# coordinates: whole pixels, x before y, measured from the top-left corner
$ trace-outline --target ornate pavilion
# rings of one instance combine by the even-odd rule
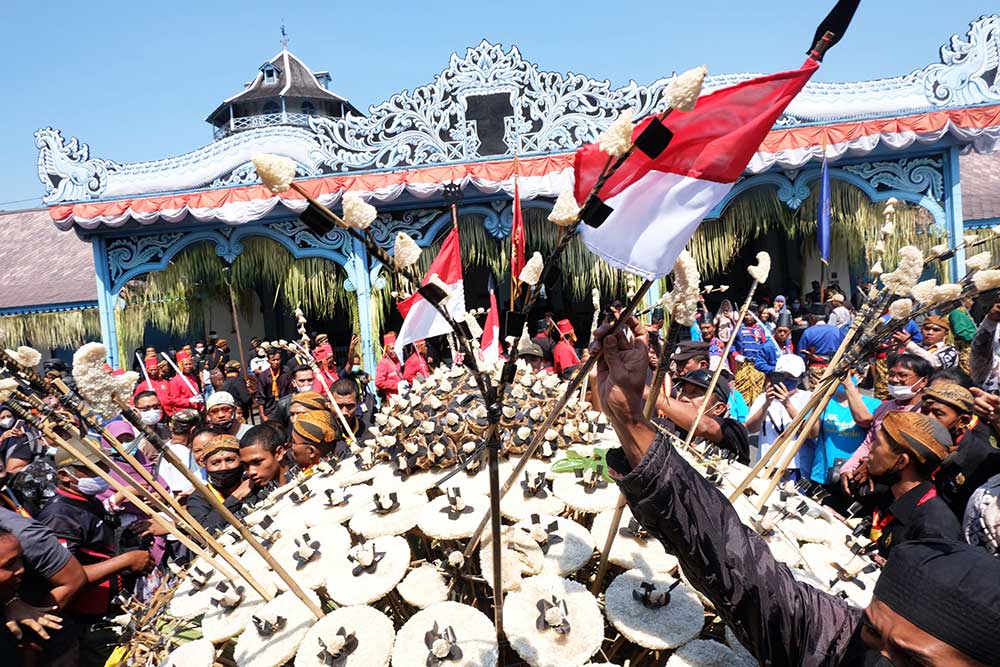
[[[263,65],[246,89],[223,101],[208,117],[216,140],[200,149],[158,161],[126,164],[92,156],[87,145],[50,127],[35,132],[44,199],[57,229],[73,232],[92,245],[101,333],[114,361],[125,364],[148,322],[176,333],[205,320],[179,318],[186,302],[220,298],[219,288],[232,288],[241,315],[249,319],[243,335],[283,336],[295,328],[259,314],[286,312],[300,303],[311,322],[341,322],[331,335],[343,346],[352,329],[361,332],[366,367],[374,368],[379,330],[393,323],[392,291],[380,264],[340,229],[317,238],[297,218],[307,203],[292,192],[276,197],[259,184],[249,159],[257,153],[279,153],[296,161],[302,186],[334,209],[345,191],[359,192],[381,211],[372,231],[390,253],[396,230],[405,230],[426,248],[436,244],[451,224],[448,191],[461,190],[458,206],[469,307],[483,304],[489,281],[504,286],[515,168],[518,173],[530,251],[554,244],[556,231],[543,220],[557,194],[572,183],[573,149],[592,140],[626,107],[640,117],[658,110],[672,74],[647,84],[631,83],[618,88],[582,75],[547,72],[523,58],[519,50],[484,42],[451,59],[433,81],[359,112],[347,99],[328,90],[329,74],[312,71],[286,49]],[[941,49],[939,60],[898,77],[870,81],[809,84],[772,130],[737,185],[691,241],[704,275],[722,275],[742,250],[765,248],[783,258],[772,275],[776,290],[805,285],[819,275],[815,247],[815,197],[823,158],[828,158],[834,190],[834,280],[862,275],[880,223],[879,204],[892,196],[907,203],[908,227],[899,242],[961,236],[968,227],[1000,223],[998,160],[990,154],[1000,138],[1000,15],[972,21],[967,34],[953,36]],[[554,310],[567,310],[585,326],[591,285],[608,295],[623,295],[629,281],[574,244],[564,259],[562,295],[551,295]],[[976,219],[964,219],[963,171],[978,175]],[[721,74],[706,80],[706,92],[750,78],[751,74]],[[948,267],[953,275],[962,274],[962,256]]]

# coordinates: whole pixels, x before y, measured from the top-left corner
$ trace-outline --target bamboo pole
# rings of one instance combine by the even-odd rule
[[[179,520],[176,524],[185,528],[216,553],[227,563],[263,597],[268,600],[269,592],[254,578],[240,561],[217,541],[188,511],[169,491],[162,486],[150,472],[135,459],[93,414],[86,406],[81,403],[61,380],[56,380],[53,385],[63,393],[63,397],[80,416],[88,426],[95,429],[150,487],[149,497],[166,510],[168,505]],[[115,396],[115,402],[122,410],[122,416],[132,423],[142,424],[141,419],[128,419],[134,416],[131,406]],[[155,445],[150,437],[151,429],[138,427],[140,431]],[[119,468],[116,472],[126,478],[132,477]],[[161,454],[170,451],[160,443]],[[183,464],[172,463],[175,467],[187,469]],[[235,579],[230,570],[226,577],[231,580]],[[163,501],[157,501],[154,492],[161,497]],[[142,485],[135,485],[143,491],[148,492]]]
[[[236,576],[229,570],[217,563],[211,555],[185,535],[176,524],[163,518],[124,484],[118,481],[96,463],[88,459],[84,452],[72,442],[59,436],[54,430],[43,421],[34,418],[30,413],[14,400],[7,404],[19,416],[41,430],[45,437],[65,449],[85,467],[109,484],[111,488],[120,493],[155,523],[177,539],[187,548],[197,555],[203,558],[228,578],[232,579]],[[90,445],[91,449],[104,464],[109,466],[126,479],[130,479],[113,460],[109,457],[97,445]],[[141,489],[135,481],[131,479],[131,483]],[[90,444],[84,439],[80,439],[81,443]]]
[[[170,449],[165,447],[160,439],[139,420],[129,409],[122,413],[132,424],[144,432],[148,437],[152,435],[151,441],[160,448],[161,455],[180,472],[209,503],[214,510],[230,525],[234,528],[253,550],[258,553],[275,573],[318,619],[323,618],[324,614],[321,609],[303,590],[291,575],[284,569],[252,534],[243,522],[236,517],[232,513],[208,486],[189,470]]]

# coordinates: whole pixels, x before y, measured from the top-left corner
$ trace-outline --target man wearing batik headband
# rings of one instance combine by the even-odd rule
[[[637,521],[679,559],[681,568],[698,591],[705,595],[739,640],[761,664],[809,667],[844,667],[856,665],[923,665],[927,667],[976,667],[1000,665],[1000,563],[981,549],[945,540],[922,540],[899,545],[881,574],[870,605],[863,612],[842,599],[796,579],[791,569],[777,562],[763,538],[742,523],[735,509],[722,493],[678,453],[669,438],[658,433],[641,415],[647,357],[645,333],[639,321],[631,320],[632,338],[622,332],[609,335],[610,326],[598,331],[592,352],[599,356],[595,390],[622,446],[609,451],[606,458]]]
[[[291,435],[291,445],[292,455],[299,470],[308,471],[324,459],[334,457],[339,459],[348,455],[349,451],[341,440],[341,433],[333,416],[328,410],[312,410],[299,415],[292,426]]]
[[[956,366],[958,361],[958,352],[954,346],[947,342],[951,329],[948,319],[938,315],[934,315],[926,317],[921,327],[922,343],[918,344],[912,340],[910,334],[905,330],[895,333],[894,338],[898,344],[905,347],[906,352],[925,359],[936,369],[941,368],[950,368]]]
[[[572,323],[566,318],[558,321],[556,326],[560,337],[553,348],[554,370],[556,374],[565,379],[569,378],[580,364],[580,360],[573,345],[577,339]]]
[[[934,472],[951,451],[952,441],[947,429],[939,422],[923,414],[915,412],[890,412],[884,419],[867,458],[871,489],[877,485],[888,487],[888,491],[863,498],[861,502],[874,506],[870,538],[878,544],[878,552],[883,557],[888,557],[892,549],[903,542],[925,538],[962,539],[961,527],[955,515],[939,495],[931,479]]]
[[[1000,451],[991,446],[989,429],[979,423],[978,417],[973,414],[974,398],[969,390],[957,384],[950,383],[946,379],[936,380],[932,378],[930,387],[924,391],[920,411],[934,418],[947,428],[955,444],[955,448],[944,460],[934,476],[934,482],[939,494],[960,521],[964,515],[967,503],[974,490],[1000,471]]]
[[[208,488],[226,507],[235,512],[250,494],[252,489],[249,481],[244,478],[244,470],[241,463],[239,440],[231,435],[218,435],[208,442],[202,453],[203,459],[209,482]],[[201,493],[193,493],[188,499],[187,508],[193,518],[210,531],[225,526],[225,520]]]

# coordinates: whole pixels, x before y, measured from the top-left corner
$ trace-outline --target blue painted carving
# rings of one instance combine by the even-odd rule
[[[941,63],[928,66],[919,73],[927,99],[936,105],[975,104],[1000,101],[1000,77],[997,72],[1000,67],[1000,16],[983,16],[971,24],[965,40],[956,35],[952,36],[949,43],[941,48]]]
[[[885,201],[892,197],[924,208],[930,212],[937,225],[946,225],[944,174],[945,162],[943,157],[933,156],[848,165],[829,169],[830,179],[847,182],[862,190],[873,202]],[[797,210],[810,195],[813,186],[822,177],[819,166],[807,169],[776,171],[742,178],[707,217],[714,218],[721,216],[726,207],[740,195],[751,189],[770,186],[775,188],[777,198],[793,210]]]
[[[145,264],[156,263],[170,251],[172,246],[184,237],[184,233],[176,232],[158,234],[142,236],[132,236],[113,239],[107,245],[107,254],[110,276],[113,282],[118,282],[122,275],[129,271]]]
[[[369,228],[377,244],[392,254],[397,233],[401,231],[406,233],[420,245],[425,246],[430,244],[423,241],[429,232],[433,235],[432,228],[437,229],[435,222],[442,214],[441,209],[414,209],[401,212],[380,214]]]
[[[74,137],[67,141],[62,138],[60,131],[52,128],[44,128],[34,132],[35,144],[39,151],[37,166],[37,174],[47,190],[42,202],[49,204],[62,201],[89,199],[93,194],[103,192],[106,187],[109,173],[117,171],[120,167],[117,163],[103,159],[90,157],[89,146]]]
[[[943,159],[938,157],[925,157],[921,158],[905,158],[889,161],[867,162],[844,166],[843,170],[854,174],[866,181],[878,190],[899,190],[930,195],[937,202],[943,201],[944,191]]]
[[[305,257],[321,257],[332,259],[343,266],[347,263],[352,245],[352,238],[346,230],[338,228],[333,229],[322,237],[318,237],[296,218],[295,219],[267,224],[264,229],[240,235],[264,235],[279,241],[289,249],[296,258]]]

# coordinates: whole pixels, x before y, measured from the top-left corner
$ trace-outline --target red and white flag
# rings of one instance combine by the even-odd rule
[[[459,237],[457,228],[453,228],[444,242],[438,255],[432,263],[422,282],[422,286],[427,284],[435,274],[444,287],[449,296],[443,306],[455,321],[464,318],[466,313]],[[397,304],[404,319],[395,343],[396,354],[402,357],[405,345],[434,336],[448,334],[453,330],[451,326],[431,303],[418,292]]]
[[[480,354],[482,361],[487,364],[494,364],[499,361],[501,352],[500,341],[499,312],[494,291],[490,289],[490,306],[481,339]]]
[[[673,112],[662,121],[672,135],[666,149],[653,159],[637,147],[598,192],[597,215],[586,215],[579,228],[587,248],[614,266],[651,280],[667,275],[703,218],[723,199],[735,183],[780,115],[817,69],[818,62],[810,57],[800,69],[753,79],[700,97],[691,113]],[[608,157],[595,142],[578,150],[575,159],[575,199],[582,204],[598,179]],[[633,142],[655,118],[651,116],[638,124],[633,133]]]
[[[514,168],[514,189],[512,215],[511,240],[511,301],[515,300],[520,284],[519,277],[527,261],[526,254],[526,243],[524,225],[519,189],[519,181],[518,176],[519,162],[515,155]]]

